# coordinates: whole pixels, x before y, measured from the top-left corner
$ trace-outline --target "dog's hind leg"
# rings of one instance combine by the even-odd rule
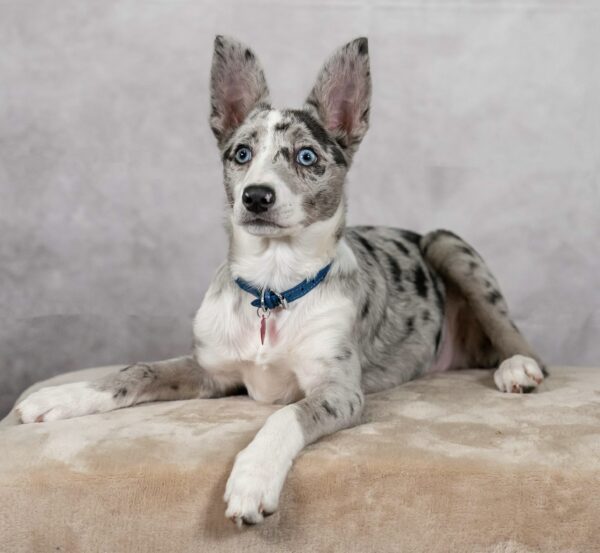
[[[444,281],[448,290],[448,301],[454,302],[456,334],[454,338],[461,342],[457,345],[463,350],[465,363],[472,367],[498,367],[494,375],[495,383],[502,392],[528,392],[536,388],[547,374],[543,363],[510,318],[507,304],[494,277],[479,254],[462,239],[449,231],[437,230],[424,236],[421,240],[421,248],[426,261]]]
[[[78,382],[42,388],[24,399],[15,409],[22,422],[43,422],[80,416],[94,413],[105,412],[150,401],[216,397],[224,395],[235,387],[235,382],[224,379],[217,379],[202,369],[192,356],[187,356],[151,363],[138,363],[124,368],[95,381]]]

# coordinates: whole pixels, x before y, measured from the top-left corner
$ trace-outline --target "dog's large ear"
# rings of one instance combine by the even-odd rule
[[[368,128],[371,91],[371,82],[367,38],[362,37],[354,40],[340,48],[326,61],[319,74],[315,85],[307,99],[305,108],[313,112],[329,132],[336,137],[341,144],[354,151],[362,139]]]
[[[269,92],[263,71],[254,53],[243,44],[230,38],[219,35],[215,37],[211,76],[211,109],[210,122],[211,128],[221,146],[231,134],[243,121],[251,110],[260,104],[269,105]]]

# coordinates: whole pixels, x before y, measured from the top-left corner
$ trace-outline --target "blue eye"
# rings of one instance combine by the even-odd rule
[[[249,147],[241,146],[236,150],[234,158],[238,164],[244,164],[248,162],[252,159],[252,153]]]
[[[310,166],[317,162],[318,158],[316,154],[312,149],[308,148],[303,148],[298,151],[297,155],[296,160],[300,165],[306,166]]]

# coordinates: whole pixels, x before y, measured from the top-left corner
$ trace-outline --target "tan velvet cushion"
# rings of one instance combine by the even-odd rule
[[[490,372],[470,370],[435,375],[368,397],[364,425],[332,435],[305,449],[290,472],[278,510],[265,524],[240,531],[224,518],[223,490],[236,453],[248,443],[275,406],[256,403],[244,397],[148,404],[106,414],[44,424],[16,425],[12,414],[0,424],[0,551],[8,553],[65,552],[69,553],[284,552],[290,551],[471,553],[600,552],[600,369],[554,368],[550,379],[533,395],[505,395],[494,390]],[[62,375],[45,384],[78,380],[110,369],[105,368]]]

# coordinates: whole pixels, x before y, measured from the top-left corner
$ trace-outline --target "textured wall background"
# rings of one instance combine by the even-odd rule
[[[225,238],[221,226],[222,191],[219,158],[208,125],[208,76],[213,36],[218,32],[234,35],[252,45],[264,64],[276,104],[298,106],[309,89],[319,67],[333,48],[362,33],[370,37],[374,91],[371,127],[349,179],[350,223],[384,223],[424,231],[440,226],[455,229],[485,255],[504,287],[517,321],[550,363],[592,364],[600,362],[600,99],[600,51],[598,3],[569,1],[431,1],[297,0],[292,2],[252,0],[56,1],[2,0],[0,12],[0,413],[8,408],[16,393],[33,381],[59,372],[100,364],[162,358],[186,352],[191,344],[191,319],[209,279],[224,254]]]

